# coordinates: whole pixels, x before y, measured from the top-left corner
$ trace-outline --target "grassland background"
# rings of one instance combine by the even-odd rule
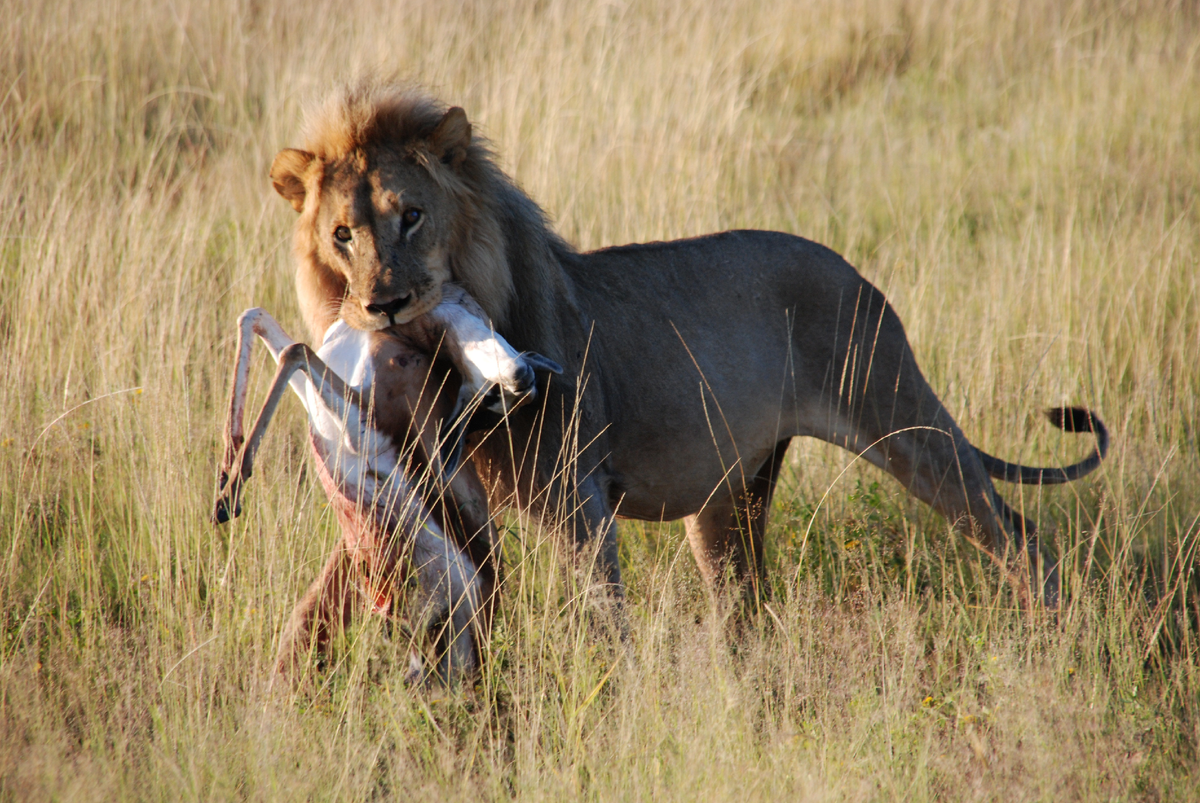
[[[635,0],[607,3],[257,0],[70,0],[30,4],[0,4],[0,657],[0,800],[714,799],[1197,799],[1200,732],[1196,581],[1200,364],[1200,13],[1188,2]],[[1093,406],[1109,421],[1116,446],[1102,470],[1067,489],[1001,489],[1057,534],[1069,595],[1057,619],[1022,614],[983,561],[889,479],[820,443],[793,446],[770,528],[773,599],[735,643],[727,639],[726,606],[707,597],[676,525],[625,525],[621,550],[630,591],[630,661],[597,630],[548,536],[515,517],[507,520],[508,587],[487,670],[474,687],[453,694],[405,687],[396,647],[373,620],[358,625],[332,666],[294,696],[268,693],[268,666],[283,619],[337,536],[311,473],[294,404],[269,439],[242,520],[220,533],[206,523],[235,316],[261,304],[299,334],[289,258],[291,209],[270,190],[266,172],[277,149],[297,143],[302,108],[333,84],[369,69],[412,79],[466,110],[511,174],[549,211],[563,235],[584,248],[748,226],[792,231],[836,248],[891,297],[929,379],[971,437],[986,450],[1026,462],[1072,461],[1085,447],[1036,418],[1038,408],[1066,401]]]

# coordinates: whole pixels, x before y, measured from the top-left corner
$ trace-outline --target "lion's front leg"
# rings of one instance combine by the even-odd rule
[[[605,484],[592,474],[579,482],[560,477],[545,484],[540,494],[540,503],[535,506],[543,525],[562,534],[568,541],[576,568],[582,578],[601,585],[608,596],[620,608],[624,598],[624,588],[619,561],[618,532],[614,513],[609,503]]]
[[[577,554],[588,558],[590,550],[595,552],[594,574],[607,585],[610,592],[621,598],[625,595],[619,562],[618,535],[615,517],[600,482],[590,476],[574,490],[578,503],[578,510],[570,518],[571,531]]]

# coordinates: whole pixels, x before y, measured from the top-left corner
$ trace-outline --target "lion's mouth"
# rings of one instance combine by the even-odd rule
[[[396,325],[396,316],[401,314],[417,300],[416,292],[411,291],[386,303],[375,303],[364,306],[367,313],[386,316],[391,326]]]
[[[441,296],[440,288],[436,288],[432,291],[421,296],[415,291],[410,291],[388,302],[374,303],[361,307],[368,317],[379,329],[407,323],[429,312],[440,302]]]

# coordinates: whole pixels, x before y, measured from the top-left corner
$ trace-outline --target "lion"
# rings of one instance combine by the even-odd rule
[[[446,282],[456,281],[477,299],[499,333],[518,349],[539,352],[565,368],[561,378],[540,374],[541,403],[514,411],[497,435],[474,442],[473,459],[495,505],[515,504],[565,532],[577,550],[592,549],[599,578],[622,597],[615,518],[661,521],[683,518],[689,543],[704,579],[714,588],[735,584],[761,594],[765,577],[763,541],[773,494],[791,438],[807,435],[842,446],[892,475],[999,563],[1016,586],[1054,606],[1059,584],[1055,561],[1041,552],[1036,526],[1002,500],[991,480],[1046,485],[1072,481],[1098,468],[1108,448],[1108,432],[1096,414],[1078,407],[1050,410],[1049,418],[1060,430],[1094,433],[1096,447],[1086,459],[1059,469],[1010,464],[973,446],[924,379],[899,318],[882,293],[833,250],[789,233],[747,230],[580,252],[553,231],[543,210],[496,166],[489,144],[475,133],[464,111],[409,88],[365,82],[340,88],[309,119],[303,148],[282,150],[270,169],[273,188],[299,212],[294,231],[296,281],[304,318],[317,340],[338,316],[357,329],[378,330],[418,318],[437,304]]]

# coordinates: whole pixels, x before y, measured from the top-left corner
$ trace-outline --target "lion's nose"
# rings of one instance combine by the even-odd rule
[[[365,308],[368,312],[387,316],[390,322],[394,325],[395,321],[395,316],[408,306],[409,306],[416,296],[411,292],[385,303],[375,303],[367,305]]]

